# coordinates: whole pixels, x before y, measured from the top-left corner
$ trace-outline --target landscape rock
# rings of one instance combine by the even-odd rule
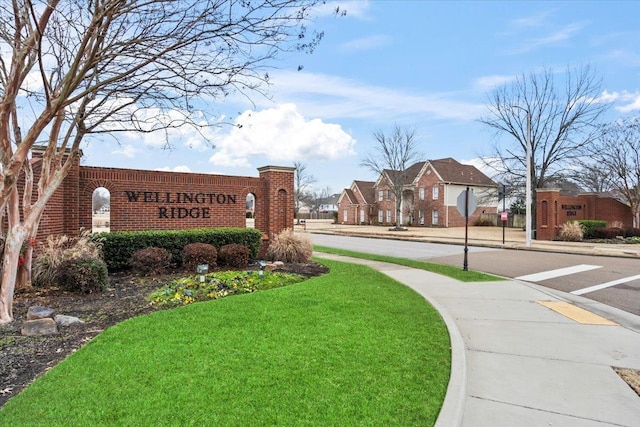
[[[82,320],[76,317],[67,315],[56,315],[54,319],[55,319],[55,323],[60,326],[68,326],[76,324],[82,324],[86,323]]]
[[[48,318],[53,316],[55,310],[50,308],[38,306],[32,306],[28,308],[27,316],[27,320],[32,320]]]
[[[28,320],[23,323],[21,331],[21,334],[27,336],[42,336],[53,335],[58,334],[58,330],[56,322],[51,318],[44,318],[42,319]]]

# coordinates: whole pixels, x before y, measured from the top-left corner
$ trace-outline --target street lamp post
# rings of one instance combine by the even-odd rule
[[[529,111],[525,110],[527,114],[527,125],[526,148],[526,205],[525,228],[525,247],[531,247],[532,221],[532,214],[531,210],[532,204],[532,196],[531,192],[532,188],[531,171],[532,167],[531,162],[531,115]]]
[[[531,159],[532,155],[531,126],[531,115],[530,111],[522,107],[515,105],[511,106],[523,110],[526,114],[527,125],[526,142],[526,190],[525,202],[526,206],[525,225],[525,247],[531,247],[532,223],[532,187],[532,163]]]

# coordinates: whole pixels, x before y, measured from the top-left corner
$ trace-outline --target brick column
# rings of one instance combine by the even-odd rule
[[[270,240],[275,235],[288,228],[293,228],[294,198],[294,167],[272,166],[266,166],[258,168],[260,180],[263,182],[264,190],[264,196],[255,208],[260,210],[260,224],[256,224],[256,228],[258,228],[265,232]]]

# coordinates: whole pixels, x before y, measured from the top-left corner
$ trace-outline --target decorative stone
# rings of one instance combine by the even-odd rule
[[[284,262],[280,261],[275,261],[274,260],[273,265],[277,267],[282,267],[284,266]]]
[[[27,320],[32,320],[48,318],[53,316],[55,310],[50,308],[38,306],[29,307],[27,314]]]
[[[44,318],[42,319],[28,320],[23,323],[21,331],[21,334],[27,336],[38,336],[53,335],[58,334],[58,331],[56,323],[52,318]]]
[[[68,326],[76,324],[84,324],[85,322],[77,317],[65,315],[55,315],[54,319],[57,325],[62,326]]]

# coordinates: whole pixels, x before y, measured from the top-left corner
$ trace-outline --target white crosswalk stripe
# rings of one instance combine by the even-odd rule
[[[581,295],[610,287],[621,284],[640,279],[640,275],[633,276],[616,280],[605,283],[604,284],[596,285],[586,288],[578,290],[572,291],[571,294],[577,295]]]
[[[536,282],[569,275],[601,268],[602,266],[582,264],[574,266],[546,271],[522,276],[516,277],[516,279],[525,281]]]

